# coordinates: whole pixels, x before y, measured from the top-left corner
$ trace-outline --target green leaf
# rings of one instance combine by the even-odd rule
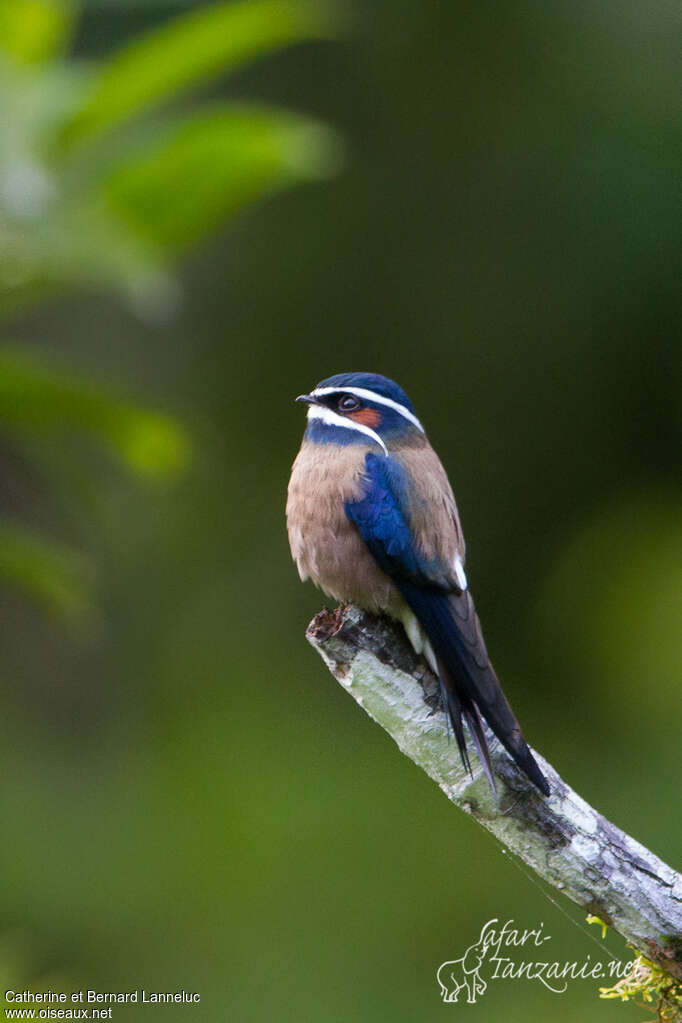
[[[0,289],[33,285],[45,287],[62,285],[99,288],[110,285],[122,292],[139,316],[153,322],[165,322],[177,308],[180,297],[180,287],[168,270],[158,248],[145,242],[111,207],[104,196],[92,189],[79,196],[70,196],[51,206],[40,220],[31,224],[32,231],[5,237],[15,243],[12,258],[4,267],[0,259]]]
[[[74,5],[66,0],[3,0],[0,4],[0,48],[17,62],[29,64],[41,62],[61,51],[71,34],[73,19]]]
[[[103,389],[89,382],[46,368],[35,360],[7,347],[0,350],[0,419],[17,429],[33,433],[50,432],[68,428],[91,435],[111,448],[131,471],[154,481],[175,477],[184,470],[189,460],[190,445],[186,433],[176,421],[162,414],[137,408],[113,397]]]
[[[77,624],[92,607],[90,574],[86,560],[78,552],[44,537],[25,527],[0,521],[0,577],[41,605],[53,616]]]
[[[323,125],[297,115],[251,106],[224,106],[178,122],[161,136],[136,163],[123,168],[110,179],[107,192],[111,205],[149,242],[173,246],[188,245],[212,229],[219,227],[222,220],[263,195],[298,182],[315,179],[332,173],[339,164],[340,145],[335,134]]]
[[[70,142],[101,131],[170,99],[179,93],[236,68],[267,52],[301,40],[328,35],[331,25],[327,3],[302,0],[243,0],[236,3],[217,3],[184,14],[128,44],[105,65],[94,85],[89,102],[66,130],[65,141]]]

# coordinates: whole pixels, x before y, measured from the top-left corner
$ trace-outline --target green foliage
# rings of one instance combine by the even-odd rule
[[[76,625],[90,609],[92,604],[91,582],[92,574],[87,562],[79,552],[42,536],[34,531],[19,525],[0,522],[0,573],[4,580],[17,587],[52,616]]]
[[[243,0],[239,2],[219,3],[182,15],[127,45],[100,69],[94,80],[86,103],[66,129],[67,138],[72,139],[106,130],[220,74],[236,69],[249,60],[269,51],[300,40],[326,34],[329,24],[329,16],[324,4],[302,3],[298,0]]]
[[[0,17],[0,87],[4,106],[0,129],[0,289],[6,301],[30,298],[47,286],[101,286],[117,288],[139,312],[154,316],[170,315],[177,299],[168,268],[178,246],[196,242],[247,203],[282,187],[328,174],[336,164],[338,149],[329,129],[302,115],[227,103],[184,106],[181,117],[172,101],[253,59],[292,42],[328,34],[332,22],[325,6],[299,0],[220,3],[185,13],[125,45],[109,59],[94,65],[59,55],[75,25],[72,7],[64,3],[36,4],[29,0],[13,0]]]
[[[174,420],[158,413],[138,408],[111,395],[107,390],[88,381],[47,368],[39,362],[12,348],[0,348],[0,415],[9,429],[22,433],[43,434],[71,428],[83,434],[88,434],[112,449],[128,469],[143,477],[154,479],[172,478],[185,469],[189,457],[189,443],[184,431]]]
[[[74,5],[67,0],[4,0],[0,10],[0,38],[3,50],[16,61],[27,64],[38,63],[50,58],[60,51],[68,41],[73,26]]]
[[[67,54],[77,25],[77,6],[65,0],[5,0],[0,7],[0,93],[4,112],[0,122],[0,298],[7,310],[31,304],[56,288],[115,288],[142,317],[166,320],[177,307],[179,288],[171,272],[174,258],[251,202],[287,186],[325,176],[335,168],[339,148],[330,130],[305,116],[286,111],[226,102],[188,102],[188,94],[247,62],[293,42],[327,35],[333,23],[326,5],[298,0],[253,0],[204,6],[180,15],[123,45],[120,50],[98,64],[80,61]],[[0,416],[16,438],[67,429],[91,436],[114,452],[128,469],[149,480],[176,476],[187,464],[190,446],[182,428],[167,417],[112,397],[104,388],[50,369],[14,349],[0,348]],[[52,610],[70,619],[79,614],[88,598],[80,556],[17,526],[0,526],[0,574]],[[182,111],[171,105],[182,97]]]
[[[92,438],[113,453],[129,471],[150,482],[175,479],[185,468],[189,459],[189,441],[182,427],[168,416],[137,407],[114,396],[102,386],[50,368],[14,348],[0,348],[0,416],[8,433],[15,439],[57,437],[69,432]],[[37,603],[52,616],[76,625],[92,607],[94,574],[83,554],[21,526],[0,521],[0,576]]]
[[[107,195],[115,207],[125,212],[126,220],[139,235],[168,246],[184,246],[194,241],[197,231],[206,232],[247,203],[277,188],[326,173],[334,164],[334,147],[328,133],[296,116],[254,107],[222,106],[172,123],[136,163],[122,167],[108,184]],[[172,204],[168,203],[168,195],[174,196]]]

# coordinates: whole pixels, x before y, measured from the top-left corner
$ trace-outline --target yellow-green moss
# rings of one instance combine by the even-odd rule
[[[624,1001],[633,1000],[643,1007],[656,1001],[657,1018],[662,1023],[682,1023],[682,982],[677,980],[639,953],[637,953],[627,974],[610,988],[600,988],[600,998],[609,999],[619,998]]]

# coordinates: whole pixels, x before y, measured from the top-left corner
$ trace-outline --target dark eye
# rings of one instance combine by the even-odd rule
[[[351,395],[343,395],[338,400],[337,407],[340,412],[349,413],[358,409],[361,403],[357,398]]]

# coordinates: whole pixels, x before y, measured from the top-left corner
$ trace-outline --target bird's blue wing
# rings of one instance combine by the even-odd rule
[[[426,558],[411,528],[409,513],[411,482],[401,464],[393,458],[368,453],[366,457],[363,494],[359,500],[345,502],[346,515],[357,527],[364,541],[381,569],[394,580],[403,580],[420,587],[430,587],[448,592],[453,589],[451,566],[444,565],[438,558]]]
[[[464,762],[468,765],[461,727],[461,714],[465,716],[484,760],[491,783],[490,764],[485,737],[480,726],[479,711],[517,763],[545,794],[550,793],[547,783],[524,740],[520,728],[490,663],[471,595],[453,581],[451,568],[437,559],[426,559],[410,524],[410,502],[415,499],[413,483],[397,460],[368,452],[366,456],[363,494],[359,499],[346,502],[345,509],[380,568],[392,579],[428,637],[436,656],[449,713]]]

